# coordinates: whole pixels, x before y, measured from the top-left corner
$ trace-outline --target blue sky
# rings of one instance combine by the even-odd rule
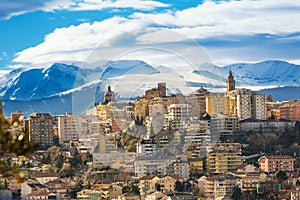
[[[149,41],[153,43],[152,39],[145,39],[147,34],[160,30],[165,30],[175,32],[184,38],[196,41],[210,57],[211,62],[221,65],[242,62],[254,62],[273,59],[284,60],[294,63],[300,64],[300,1],[288,0],[231,1],[163,0],[152,1],[128,0],[103,1],[97,0],[28,0],[24,1],[14,0],[1,0],[0,17],[0,75],[16,68],[32,65],[38,65],[45,62],[74,61],[82,62],[87,61],[96,48],[119,48],[125,46],[132,46],[131,42],[135,43]],[[148,55],[139,55],[138,59],[142,59]],[[179,42],[175,39],[167,43],[174,43]],[[162,64],[156,59],[156,64]]]

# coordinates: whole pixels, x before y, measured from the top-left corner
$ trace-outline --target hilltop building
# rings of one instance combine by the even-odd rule
[[[241,88],[235,88],[235,81],[232,73],[230,70],[226,83],[226,91],[225,95],[217,94],[210,96],[206,96],[206,110],[208,114],[224,114],[235,117],[238,117],[239,120],[249,119],[250,118],[254,119],[265,120],[267,111],[266,108],[266,99],[265,94],[260,94],[249,89]]]
[[[106,104],[110,102],[114,102],[115,101],[115,97],[114,93],[111,89],[111,86],[109,85],[107,90],[104,95],[104,103]]]
[[[135,103],[134,112],[134,119],[137,121],[143,121],[150,113],[150,107],[153,105],[159,104],[163,105],[165,111],[166,110],[168,109],[166,108],[172,104],[178,104],[179,100],[177,96],[171,96],[167,97],[166,94],[166,84],[164,83],[158,83],[158,87],[146,91],[144,96],[136,99]],[[153,112],[153,108],[151,112],[152,114]]]

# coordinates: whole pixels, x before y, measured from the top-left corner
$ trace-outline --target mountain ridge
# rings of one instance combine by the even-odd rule
[[[117,98],[122,99],[133,99],[134,97],[141,96],[145,90],[156,86],[157,82],[167,82],[168,93],[190,93],[201,87],[205,87],[211,90],[216,88],[225,90],[225,83],[230,69],[233,73],[237,87],[245,87],[258,86],[267,88],[274,87],[274,88],[281,87],[280,90],[284,90],[284,87],[296,87],[300,86],[300,66],[285,61],[271,60],[254,63],[239,63],[228,65],[222,67],[211,64],[205,64],[196,68],[191,71],[181,74],[165,66],[160,66],[155,68],[143,61],[135,60],[121,60],[117,61],[110,61],[103,65],[96,66],[92,68],[87,68],[76,66],[71,64],[55,63],[47,67],[31,69],[18,69],[14,70],[0,78],[0,98],[5,102],[4,109],[6,114],[22,108],[29,112],[36,111],[40,112],[53,110],[53,112],[60,114],[67,112],[72,112],[77,105],[74,106],[74,95],[78,98],[81,94],[85,94],[85,98],[89,100],[82,104],[84,108],[93,105],[92,101],[102,101],[103,94],[106,90],[107,85],[112,85]],[[280,92],[273,90],[262,90],[275,94],[279,96]],[[85,111],[82,109],[78,109],[79,114]],[[280,96],[280,100],[285,99]]]

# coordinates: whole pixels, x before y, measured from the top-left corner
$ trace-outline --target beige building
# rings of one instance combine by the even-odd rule
[[[82,134],[82,122],[81,124],[82,119],[73,115],[70,113],[66,113],[66,115],[57,116],[58,124],[59,143],[61,144],[64,143],[68,143],[73,140],[79,140],[79,135]]]
[[[148,176],[144,176],[140,178],[139,183],[139,188],[141,196],[145,196],[146,192],[146,191],[151,190],[155,190],[157,186],[160,181],[160,178],[156,177],[158,176],[150,175],[146,175]]]
[[[99,200],[103,199],[101,197],[101,192],[100,192],[96,190],[85,189],[83,190],[82,190],[78,192],[77,193],[77,200]]]
[[[252,118],[260,120],[265,120],[267,117],[266,98],[265,94],[256,94],[256,93],[252,95]]]
[[[176,181],[178,181],[181,179],[177,176],[172,175],[168,175],[166,176],[165,176],[161,178],[160,179],[160,186],[161,192],[166,193],[174,193],[175,191],[175,185]]]
[[[103,131],[99,118],[95,115],[88,115],[90,116],[82,115],[74,115],[70,113],[66,113],[65,115],[56,116],[57,120],[58,133],[59,137],[59,141],[61,144],[64,143],[68,143],[71,141],[77,141],[80,139],[88,138],[93,135],[98,135],[102,133],[103,133]]]
[[[177,161],[177,158],[173,157],[167,157],[167,156],[164,158],[160,157],[146,156],[141,156],[143,157],[139,157],[134,161],[135,173],[136,176],[141,177],[146,175],[150,173],[151,174],[156,174],[161,176],[169,174],[172,170],[172,163],[173,163]]]
[[[240,88],[235,90],[229,91],[227,91],[226,96],[226,114],[228,114],[230,116],[235,116],[239,118],[240,120],[247,119],[252,117],[252,110],[251,101],[252,91],[248,89]]]
[[[168,114],[167,116],[168,120],[187,120],[191,115],[191,105],[187,104],[170,104],[172,105],[168,106]]]
[[[226,92],[225,96],[221,94],[217,94],[206,97],[206,110],[208,114],[226,114],[230,116],[238,117],[240,121],[248,118],[259,119],[263,120],[266,119],[266,115],[267,111],[266,106],[266,99],[265,94],[259,94],[248,89],[242,88],[235,88],[235,81],[231,71],[230,72],[228,78],[226,82]]]
[[[225,174],[208,176],[206,180],[206,186],[204,190],[204,193],[207,200],[214,200],[218,198],[229,198],[235,187],[237,187],[241,188],[242,186],[242,178],[238,176],[234,175],[230,173],[223,173]]]
[[[225,98],[224,94],[213,94],[211,95],[206,97],[206,110],[207,114],[211,115],[214,114],[225,114],[226,112],[226,96]]]

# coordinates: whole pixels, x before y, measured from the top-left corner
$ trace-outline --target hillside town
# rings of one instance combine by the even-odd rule
[[[236,88],[234,73],[230,70],[226,82],[226,93],[213,93],[202,87],[190,94],[180,94],[167,95],[167,83],[158,83],[157,87],[145,91],[144,95],[131,101],[118,101],[111,86],[107,86],[103,101],[97,103],[83,115],[76,115],[69,112],[62,115],[53,115],[49,113],[33,113],[26,117],[22,111],[11,113],[9,118],[1,119],[0,170],[0,199],[42,200],[47,199],[68,200],[147,200],[204,199],[208,200],[267,199],[287,199],[296,200],[300,199],[300,100],[277,101],[270,95],[259,93],[246,88]]]

